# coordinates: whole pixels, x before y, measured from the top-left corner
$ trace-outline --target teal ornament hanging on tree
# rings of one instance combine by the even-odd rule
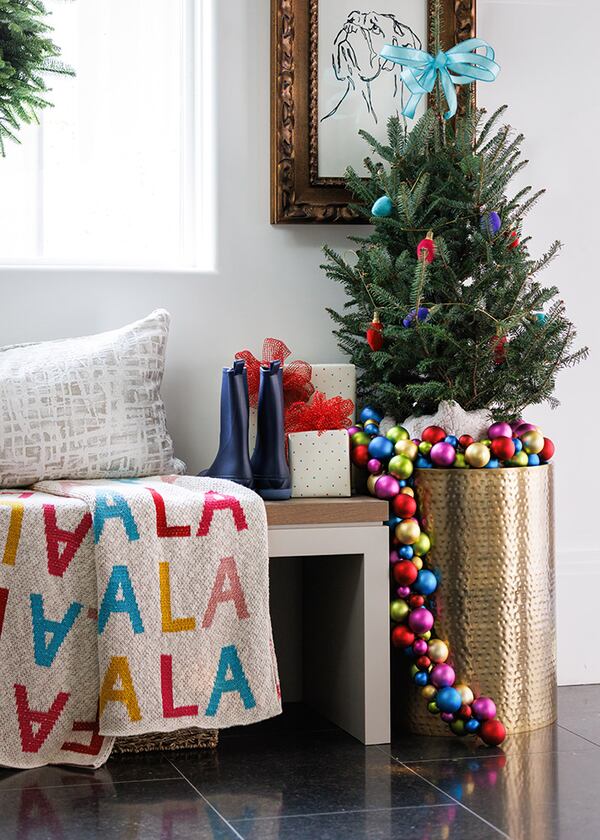
[[[479,38],[471,38],[457,44],[446,52],[441,50],[434,56],[422,50],[385,44],[379,57],[404,66],[400,78],[412,95],[402,111],[403,116],[414,118],[416,110],[423,96],[433,91],[438,75],[449,108],[443,117],[447,120],[455,115],[457,108],[457,97],[455,85],[469,84],[475,81],[494,82],[501,68],[495,61],[495,52],[487,42]],[[484,55],[477,52],[480,48],[484,49]]]
[[[371,214],[376,217],[388,217],[392,215],[393,209],[393,202],[386,194],[376,200],[372,207]]]

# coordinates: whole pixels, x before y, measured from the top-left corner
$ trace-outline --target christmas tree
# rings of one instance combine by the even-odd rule
[[[544,401],[557,405],[553,393],[558,372],[586,357],[587,348],[573,350],[576,334],[556,287],[542,287],[537,277],[562,247],[557,240],[538,259],[530,254],[529,237],[523,235],[524,219],[545,192],[528,186],[511,193],[510,183],[527,164],[521,153],[522,135],[503,122],[506,105],[487,118],[484,110],[472,108],[468,94],[452,121],[444,118],[446,106],[439,78],[424,115],[410,126],[402,116],[392,116],[387,123],[387,143],[381,143],[365,131],[359,132],[372,149],[365,161],[368,179],[348,168],[347,184],[358,201],[354,208],[374,225],[371,235],[350,238],[356,247],[352,261],[326,246],[327,262],[322,266],[328,276],[343,285],[348,297],[343,313],[328,310],[336,324],[337,343],[359,369],[359,394],[401,421],[406,415],[433,413],[441,400],[455,400],[466,410],[489,408],[497,416],[510,419],[527,407]],[[372,350],[364,336],[375,310],[382,320],[382,348]],[[439,2],[432,15],[432,39],[436,53],[440,45]],[[377,199],[389,215],[372,216],[371,209]]]
[[[51,28],[46,21],[47,11],[40,0],[0,0],[0,154],[5,155],[5,138],[19,143],[16,133],[22,124],[38,120],[38,111],[51,105],[46,95],[49,89],[44,81],[43,73],[50,72],[73,75],[73,71],[58,60],[60,49],[50,38]]]

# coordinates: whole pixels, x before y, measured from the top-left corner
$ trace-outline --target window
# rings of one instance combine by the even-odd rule
[[[62,59],[76,70],[76,77],[49,76],[53,106],[41,114],[41,126],[24,126],[19,134],[22,146],[8,142],[6,158],[0,160],[0,260],[1,264],[103,266],[162,269],[213,268],[213,199],[214,155],[212,103],[211,0],[46,0],[55,40],[62,48]]]

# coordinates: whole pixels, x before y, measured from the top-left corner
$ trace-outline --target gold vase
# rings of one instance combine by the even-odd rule
[[[441,575],[436,596],[436,634],[448,643],[458,683],[468,684],[477,695],[492,696],[508,733],[532,731],[550,724],[556,719],[556,657],[554,549],[553,470],[551,466],[487,470],[417,470],[415,486],[424,528],[433,540],[428,564]],[[412,732],[431,735],[449,734],[438,718],[427,712],[427,704],[418,689],[410,687],[406,720]]]

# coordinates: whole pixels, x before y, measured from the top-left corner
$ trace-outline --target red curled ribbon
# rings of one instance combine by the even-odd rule
[[[354,401],[337,396],[328,399],[324,393],[316,391],[311,403],[297,402],[291,405],[286,413],[285,424],[285,433],[312,431],[316,431],[320,434],[329,430],[335,430],[347,428],[352,425],[351,417],[354,410]]]
[[[268,366],[270,362],[279,360],[283,368],[283,382],[284,402],[286,409],[295,402],[305,403],[309,400],[315,390],[311,382],[312,368],[308,363],[299,360],[293,361],[285,366],[285,361],[292,353],[282,340],[271,338],[266,338],[263,343],[262,360],[258,360],[250,350],[243,350],[237,353],[235,359],[243,359],[246,363],[249,397],[250,406],[257,407],[258,400],[261,366]]]

